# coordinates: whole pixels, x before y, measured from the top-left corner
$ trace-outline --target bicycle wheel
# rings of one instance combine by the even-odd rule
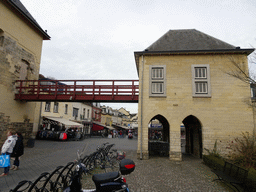
[[[119,163],[116,159],[112,159],[108,161],[106,161],[105,166],[105,170],[106,174],[108,172],[114,172],[119,171]]]
[[[101,152],[96,155],[94,160],[95,168],[98,168],[99,167],[103,169],[103,167],[101,167],[105,164],[104,161],[105,163],[105,158],[103,153]]]

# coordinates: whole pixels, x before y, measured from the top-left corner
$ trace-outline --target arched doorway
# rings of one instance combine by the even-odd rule
[[[155,115],[150,121],[148,127],[148,135],[149,141],[148,145],[149,155],[152,156],[169,156],[169,147],[170,143],[169,132],[169,124],[166,118],[161,115]]]
[[[191,115],[187,116],[182,122],[184,124],[185,128],[185,136],[186,140],[185,153],[190,154],[199,158],[202,158],[202,127],[200,121],[195,116]]]

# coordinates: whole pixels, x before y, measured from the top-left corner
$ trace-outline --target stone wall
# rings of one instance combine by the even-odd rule
[[[6,138],[6,134],[8,130],[13,129],[13,132],[17,130],[22,132],[26,142],[27,139],[31,136],[32,132],[37,132],[39,120],[39,108],[37,104],[38,103],[15,100],[14,99],[17,92],[16,87],[20,84],[15,80],[38,80],[42,49],[42,45],[44,38],[49,39],[46,36],[32,26],[25,17],[21,17],[12,9],[1,1],[0,6],[0,17],[4,19],[0,19],[0,99],[0,143],[1,145]],[[27,82],[28,85],[33,82]]]
[[[17,131],[21,132],[24,138],[24,145],[26,146],[28,139],[32,137],[33,123],[25,122],[10,122],[10,117],[5,115],[4,113],[0,113],[0,145],[1,147],[6,139],[7,132],[9,131],[9,130],[15,133]]]
[[[0,113],[4,114],[4,124],[5,126],[1,126],[0,134],[1,139],[4,140],[6,136],[4,132],[8,129],[12,129],[22,131],[26,139],[33,131],[36,132],[39,119],[39,108],[35,108],[37,107],[35,102],[27,102],[14,100],[15,93],[17,93],[15,87],[19,85],[19,83],[15,83],[16,80],[33,80],[38,79],[39,67],[36,61],[36,55],[22,45],[20,45],[18,40],[12,37],[8,36],[7,31],[6,33],[0,30],[0,99]],[[6,127],[6,122],[9,117],[9,123],[7,127]],[[33,123],[34,128],[30,130]],[[26,120],[30,120],[31,124]]]

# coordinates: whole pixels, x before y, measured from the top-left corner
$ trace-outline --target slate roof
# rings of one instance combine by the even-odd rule
[[[13,9],[19,12],[17,13],[19,13],[30,23],[43,35],[43,39],[46,40],[50,40],[50,36],[48,35],[46,31],[43,30],[37,22],[32,16],[22,3],[21,4],[20,0],[6,0],[6,2],[10,4]]]
[[[252,53],[255,49],[240,49],[240,47],[236,47],[218,39],[194,29],[184,29],[182,30],[170,30],[161,37],[151,45],[143,51],[134,52],[135,60],[138,73],[139,71],[139,57],[143,55],[150,55],[148,56],[156,55],[160,56],[161,55],[177,55],[200,54],[243,54],[248,55]]]
[[[159,39],[147,48],[148,51],[163,51],[194,50],[208,50],[227,49],[235,49],[236,47],[227,43],[224,42],[211,36],[201,32],[195,29],[187,29],[183,30],[170,30]]]

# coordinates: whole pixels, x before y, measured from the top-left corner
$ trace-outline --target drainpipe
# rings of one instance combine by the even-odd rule
[[[39,123],[38,127],[40,127],[41,123],[41,119],[42,111],[41,113],[42,109],[42,102],[40,102],[40,108],[39,117],[39,121],[38,125]],[[38,130],[37,129],[37,131],[38,131]]]
[[[142,138],[143,140],[142,133],[142,123],[143,111],[143,107],[142,109],[143,105],[143,83],[144,69],[144,57],[142,54],[142,71],[141,86],[141,99],[140,97],[141,105],[141,139],[140,154],[140,159],[141,161],[143,157],[142,156]]]

